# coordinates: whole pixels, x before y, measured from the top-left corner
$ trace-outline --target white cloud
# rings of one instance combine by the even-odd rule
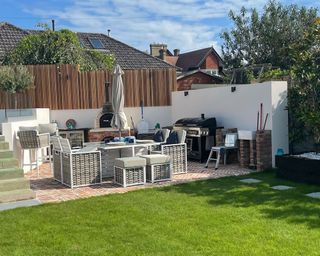
[[[40,7],[35,4],[31,7],[29,6],[26,11],[35,15],[43,17],[52,17],[56,19],[58,27],[67,27],[75,31],[107,33],[107,29],[111,29],[111,36],[123,42],[133,46],[143,51],[148,49],[150,43],[166,43],[170,49],[176,48],[180,48],[182,52],[195,49],[211,46],[213,45],[219,52],[221,47],[217,45],[220,40],[219,34],[227,25],[228,20],[227,17],[230,9],[237,11],[243,6],[250,8],[256,7],[261,8],[268,0],[248,0],[244,1],[230,0],[209,0],[205,1],[195,0],[124,0],[119,1],[113,0],[72,0],[64,2],[63,7],[59,7],[54,8],[51,6],[47,9],[42,6]],[[219,26],[216,24],[223,24]]]

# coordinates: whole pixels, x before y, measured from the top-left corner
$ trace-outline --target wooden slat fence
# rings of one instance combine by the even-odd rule
[[[25,92],[14,95],[10,95],[0,91],[0,109],[9,108],[33,108],[68,109],[78,109],[101,108],[105,100],[105,94],[104,90],[105,82],[109,81],[112,87],[112,71],[100,71],[80,72],[76,66],[70,65],[33,65],[28,67],[29,71],[35,76],[34,88],[30,89]],[[152,69],[130,70],[124,70],[123,80],[125,89],[125,107],[138,107],[142,99],[145,106],[166,106],[171,105],[171,92],[177,90],[176,73],[175,68],[171,69]]]

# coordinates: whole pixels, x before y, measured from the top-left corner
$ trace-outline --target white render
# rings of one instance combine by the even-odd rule
[[[275,155],[278,148],[282,148],[286,154],[289,150],[288,129],[288,114],[286,109],[287,103],[287,82],[283,81],[272,81],[258,84],[238,85],[227,85],[223,87],[201,89],[188,91],[188,95],[186,97],[183,91],[175,92],[172,93],[172,120],[174,121],[180,118],[187,117],[200,117],[202,113],[207,117],[215,117],[217,121],[217,125],[226,128],[237,128],[240,130],[256,131],[257,115],[260,107],[260,103],[263,103],[263,120],[268,112],[269,116],[266,126],[266,130],[272,130],[272,142],[273,166],[275,166]],[[232,86],[236,87],[235,91],[231,92]]]
[[[68,119],[74,119],[77,123],[76,128],[95,128],[95,121],[98,114],[101,110],[101,108],[97,109],[81,109],[59,110],[50,110],[51,117],[51,121],[57,121],[59,128],[66,128],[65,123]],[[160,123],[161,127],[164,126],[172,125],[171,110],[171,106],[162,106],[158,107],[144,107],[144,118],[149,124],[149,128],[151,129],[155,127],[156,123]],[[125,108],[124,111],[126,115],[128,121],[128,125],[132,128],[131,116],[136,127],[141,118],[141,111],[140,107],[135,107],[133,108]]]

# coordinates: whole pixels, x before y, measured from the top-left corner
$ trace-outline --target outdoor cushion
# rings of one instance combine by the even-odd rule
[[[166,144],[177,144],[179,142],[178,135],[176,131],[172,131],[167,139]]]
[[[163,134],[161,130],[157,131],[153,136],[153,140],[156,142],[163,142],[164,138],[163,139]]]
[[[51,135],[56,135],[57,129],[57,124],[55,123],[50,123],[46,124],[39,124],[38,127],[40,135],[42,133],[49,133]]]
[[[19,129],[19,131],[25,131],[34,130],[38,131],[38,127],[36,126],[29,126],[31,127],[27,126],[20,126]]]
[[[147,165],[160,164],[162,164],[170,162],[170,156],[162,154],[153,154],[151,155],[142,155],[139,157],[145,158],[147,163]]]
[[[147,165],[146,164],[146,160],[144,158],[136,157],[124,157],[122,158],[116,158],[115,161],[114,165],[121,168],[139,167]]]

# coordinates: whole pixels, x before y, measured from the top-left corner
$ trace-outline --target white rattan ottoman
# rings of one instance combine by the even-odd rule
[[[124,187],[145,184],[146,182],[146,161],[144,158],[136,157],[126,157],[122,158],[117,158],[115,159],[114,174],[114,183],[115,183]]]
[[[142,155],[139,157],[146,159],[146,165],[147,163],[146,170],[146,179],[152,183],[160,181],[171,180],[172,175],[172,171],[170,159],[170,156],[161,154],[154,154],[150,155]]]

